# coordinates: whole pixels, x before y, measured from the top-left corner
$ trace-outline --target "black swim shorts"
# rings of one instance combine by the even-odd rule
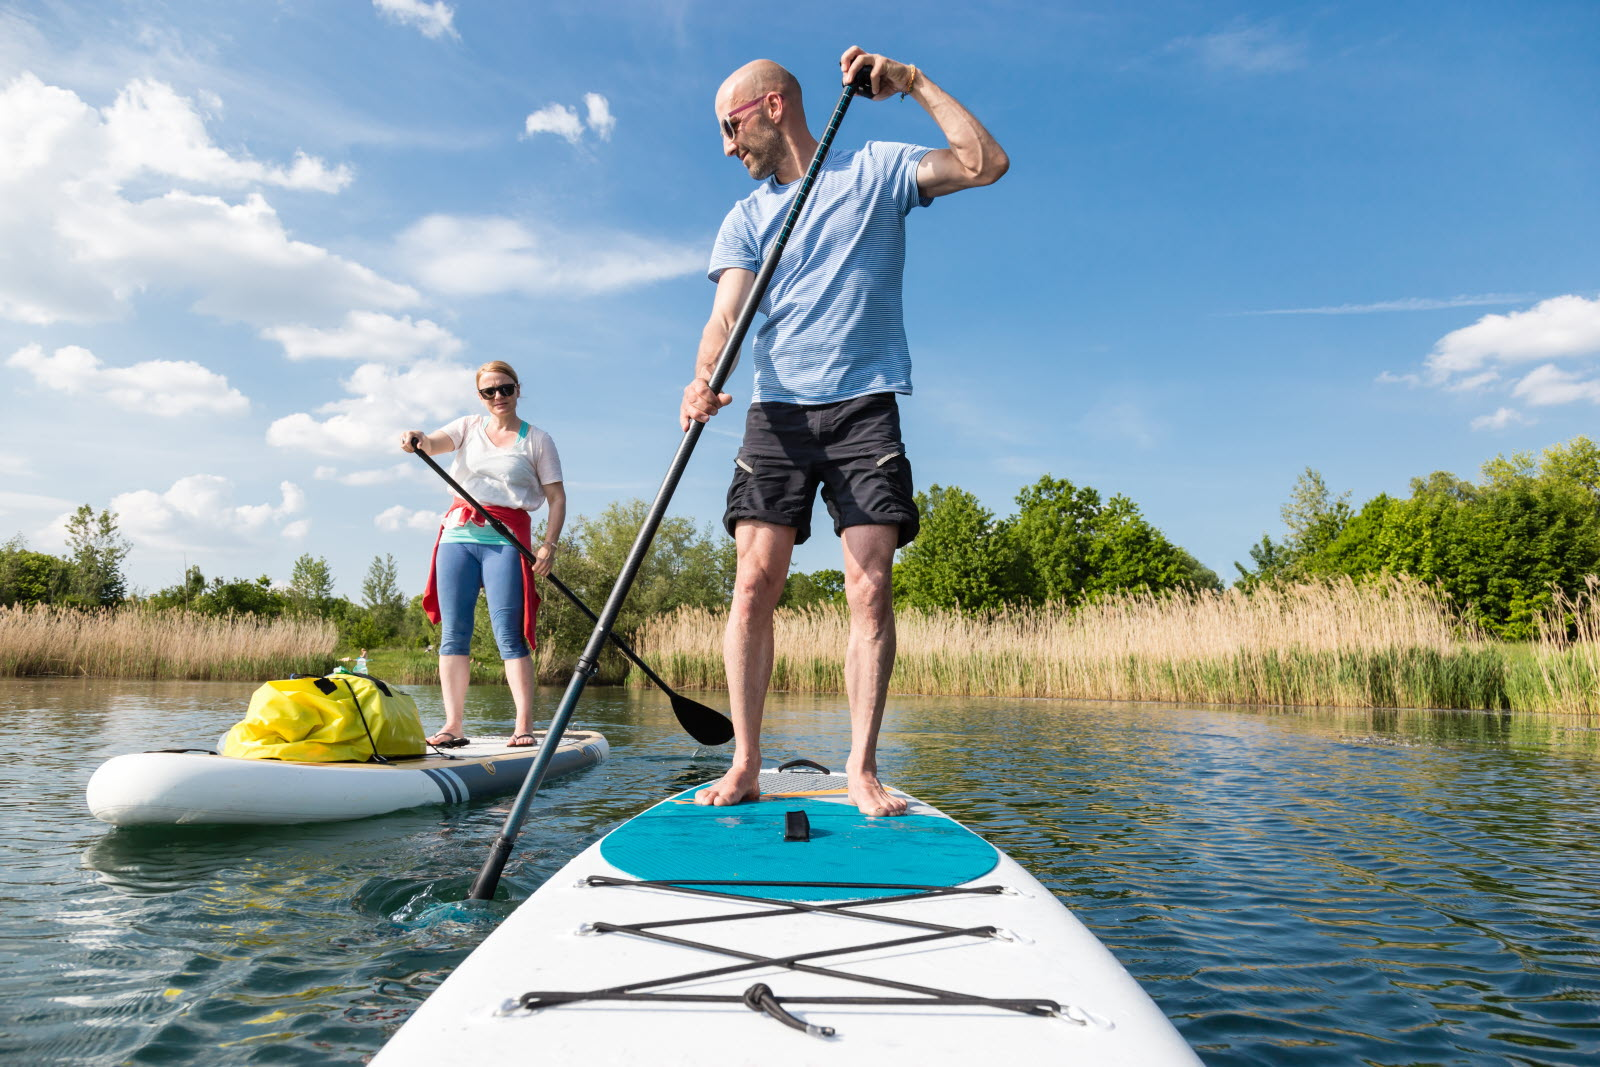
[[[823,405],[759,402],[750,406],[723,522],[731,536],[740,519],[753,519],[797,528],[796,544],[810,538],[812,507],[819,484],[837,535],[846,527],[860,525],[898,525],[898,547],[908,544],[918,533],[919,517],[913,498],[912,472],[902,444],[896,395],[881,393]]]

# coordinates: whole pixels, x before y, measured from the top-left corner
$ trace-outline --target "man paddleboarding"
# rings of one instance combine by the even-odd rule
[[[917,67],[851,46],[840,58],[844,84],[850,85],[864,67],[871,69],[870,100],[909,96],[924,107],[948,142],[945,148],[872,141],[855,150],[832,150],[760,305],[766,317],[753,343],[754,389],[723,522],[736,542],[737,572],[724,647],[735,739],[734,763],[726,775],[696,795],[697,804],[734,805],[759,796],[761,718],[774,659],[773,612],[784,587],[794,546],[809,539],[814,498],[819,487],[841,541],[850,625],[845,671],[853,739],[847,767],[849,797],[865,815],[899,815],[907,806],[879,781],[875,750],[896,649],[890,573],[895,550],[914,539],[918,529],[911,470],[901,439],[896,395],[912,392],[901,300],[906,214],[940,196],[993,183],[1008,170],[1008,157],[980,122]],[[733,399],[708,387],[715,364],[817,144],[806,123],[799,83],[790,72],[769,60],[756,60],[731,73],[714,97],[724,153],[739,160],[760,185],[728,213],[716,239],[708,273],[717,290],[680,409],[681,427],[708,420]]]

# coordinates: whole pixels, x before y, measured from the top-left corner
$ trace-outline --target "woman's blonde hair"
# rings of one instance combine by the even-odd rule
[[[506,362],[499,360],[494,360],[481,365],[475,375],[475,384],[480,381],[482,376],[488,373],[499,373],[509,376],[514,383],[520,384],[520,380],[514,369]]]

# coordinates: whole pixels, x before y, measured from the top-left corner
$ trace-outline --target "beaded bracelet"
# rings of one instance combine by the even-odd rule
[[[911,75],[905,87],[899,95],[903,101],[908,95],[914,91],[914,87],[918,76],[920,72],[915,65],[908,65],[911,71]]]

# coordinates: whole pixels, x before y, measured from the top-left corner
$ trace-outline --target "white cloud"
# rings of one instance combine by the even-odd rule
[[[348,456],[352,454],[398,453],[400,433],[411,428],[430,432],[444,420],[468,410],[474,400],[471,369],[458,364],[432,360],[424,361],[402,371],[377,363],[362,364],[342,385],[351,396],[326,403],[311,413],[295,413],[272,422],[267,432],[268,443],[281,448],[329,456]]]
[[[19,532],[22,525],[33,525],[42,521],[48,516],[61,514],[63,510],[76,506],[70,501],[58,497],[4,490],[0,490],[0,518],[6,519],[6,527],[0,527],[0,540],[4,540]],[[48,533],[46,538],[51,548],[64,543],[64,538]]]
[[[1515,363],[1585,356],[1600,354],[1600,299],[1591,300],[1577,295],[1564,295],[1542,301],[1526,311],[1486,315],[1473,325],[1450,332],[1438,341],[1426,361],[1428,368],[1439,377],[1474,370],[1492,361]]]
[[[1449,391],[1466,392],[1481,390],[1501,380],[1500,372],[1492,368],[1449,383],[1446,387]]]
[[[1406,298],[1362,304],[1344,304],[1338,305],[1236,312],[1231,314],[1239,316],[1315,315],[1345,315],[1438,310],[1462,307],[1515,304],[1524,302],[1530,298],[1528,294],[1480,294],[1476,295],[1462,295],[1450,298]]]
[[[584,96],[587,115],[586,120],[588,126],[602,140],[609,140],[616,123],[615,119],[611,112],[607,98],[601,94],[590,92]]]
[[[431,40],[446,36],[459,37],[453,26],[454,8],[441,0],[431,3],[420,0],[373,0],[374,7],[384,16],[405,25],[413,26]]]
[[[117,280],[118,297],[124,300],[134,287],[156,286],[199,291],[195,309],[224,319],[262,325],[309,318],[332,319],[354,305],[394,308],[416,303],[419,295],[410,287],[386,281],[366,267],[342,259],[317,246],[290,239],[272,207],[258,194],[250,194],[242,203],[230,204],[218,198],[176,191],[135,204],[120,202],[108,211],[86,211],[62,221],[61,229],[78,261]]]
[[[1375,381],[1382,384],[1402,384],[1414,387],[1421,384],[1421,379],[1419,375],[1411,373],[1397,375],[1385,370],[1376,377]]]
[[[1583,400],[1600,404],[1600,380],[1591,379],[1583,380],[1577,374],[1563,370],[1552,364],[1546,364],[1537,368],[1521,379],[1512,389],[1513,395],[1535,406],[1549,406],[1565,404]]]
[[[310,520],[291,518],[305,509],[305,495],[293,482],[281,482],[279,503],[234,505],[234,487],[228,479],[216,475],[198,474],[180,478],[166,491],[141,490],[120,494],[112,499],[108,509],[117,515],[120,530],[139,547],[178,550],[262,542],[281,537],[303,537],[309,530]]]
[[[394,505],[375,516],[374,522],[377,527],[388,532],[397,532],[410,530],[431,532],[440,528],[441,518],[441,509],[409,509],[401,505]]]
[[[1500,407],[1494,413],[1474,418],[1471,422],[1471,429],[1475,431],[1497,431],[1502,430],[1512,425],[1521,425],[1528,424],[1533,421],[1516,410],[1506,407]]]
[[[299,325],[274,326],[261,331],[262,338],[279,342],[290,360],[322,358],[373,360],[395,363],[431,356],[448,358],[460,351],[463,343],[446,329],[427,319],[413,321],[410,316],[398,318],[377,312],[351,311],[346,315],[343,325],[328,329]]]
[[[582,140],[583,124],[575,109],[562,104],[554,103],[531,113],[525,118],[525,134],[529,136],[541,133],[554,133],[564,138],[570,143],[576,145]]]
[[[581,143],[586,125],[601,141],[609,141],[616,124],[607,97],[594,91],[584,94],[585,117],[581,119],[576,108],[558,103],[552,103],[527,115],[525,119],[524,136],[530,137],[542,133],[557,134],[573,145]]]
[[[326,192],[338,192],[350,183],[354,176],[345,164],[330,169],[324,162],[299,151],[290,167],[267,165],[246,157],[235,157],[213,144],[196,107],[167,84],[147,79],[136,79],[128,84],[110,107],[102,111],[106,176],[118,182],[146,172],[211,186],[241,188],[262,184]]]
[[[1571,294],[1543,300],[1528,309],[1484,315],[1472,324],[1447,333],[1436,342],[1423,362],[1423,376],[1380,374],[1379,381],[1409,381],[1450,392],[1504,392],[1530,406],[1553,406],[1585,401],[1600,404],[1600,370],[1595,357],[1600,357],[1600,299]],[[1475,417],[1470,424],[1474,430],[1498,430],[1531,421],[1514,409],[1502,406],[1492,414]],[[1528,372],[1525,366],[1536,361],[1542,364]]]
[[[398,250],[415,278],[434,291],[455,295],[481,295],[516,291],[532,295],[589,294],[619,290],[700,272],[704,265],[704,249],[657,241],[631,234],[610,232],[575,233],[536,232],[520,221],[504,217],[431,215],[419,221],[401,235]]]
[[[236,414],[249,410],[249,402],[238,390],[230,387],[226,378],[192,361],[150,360],[122,368],[108,367],[89,350],[78,346],[65,346],[48,355],[36,344],[23,347],[8,357],[7,365],[27,372],[42,387],[67,393],[98,396],[125,410],[169,417],[199,413]]]
[[[353,307],[392,309],[412,305],[420,299],[414,289],[385,280],[367,268],[292,237],[257,186],[333,192],[350,182],[350,171],[301,154],[288,166],[264,163],[219,149],[211,140],[199,108],[164,84],[149,80],[131,81],[111,106],[98,111],[74,94],[25,73],[0,89],[0,249],[0,317],[37,325],[106,320],[122,314],[141,291],[160,290],[194,294],[198,311],[263,327],[282,322],[333,322]],[[235,202],[215,194],[218,189],[251,189]],[[146,190],[164,183],[169,187],[142,197],[130,195],[130,187]]]
[[[1201,36],[1192,36],[1176,39],[1168,45],[1168,51],[1193,53],[1207,69],[1248,74],[1278,73],[1304,67],[1306,60],[1304,43],[1288,39],[1271,26],[1240,21],[1226,29]]]

